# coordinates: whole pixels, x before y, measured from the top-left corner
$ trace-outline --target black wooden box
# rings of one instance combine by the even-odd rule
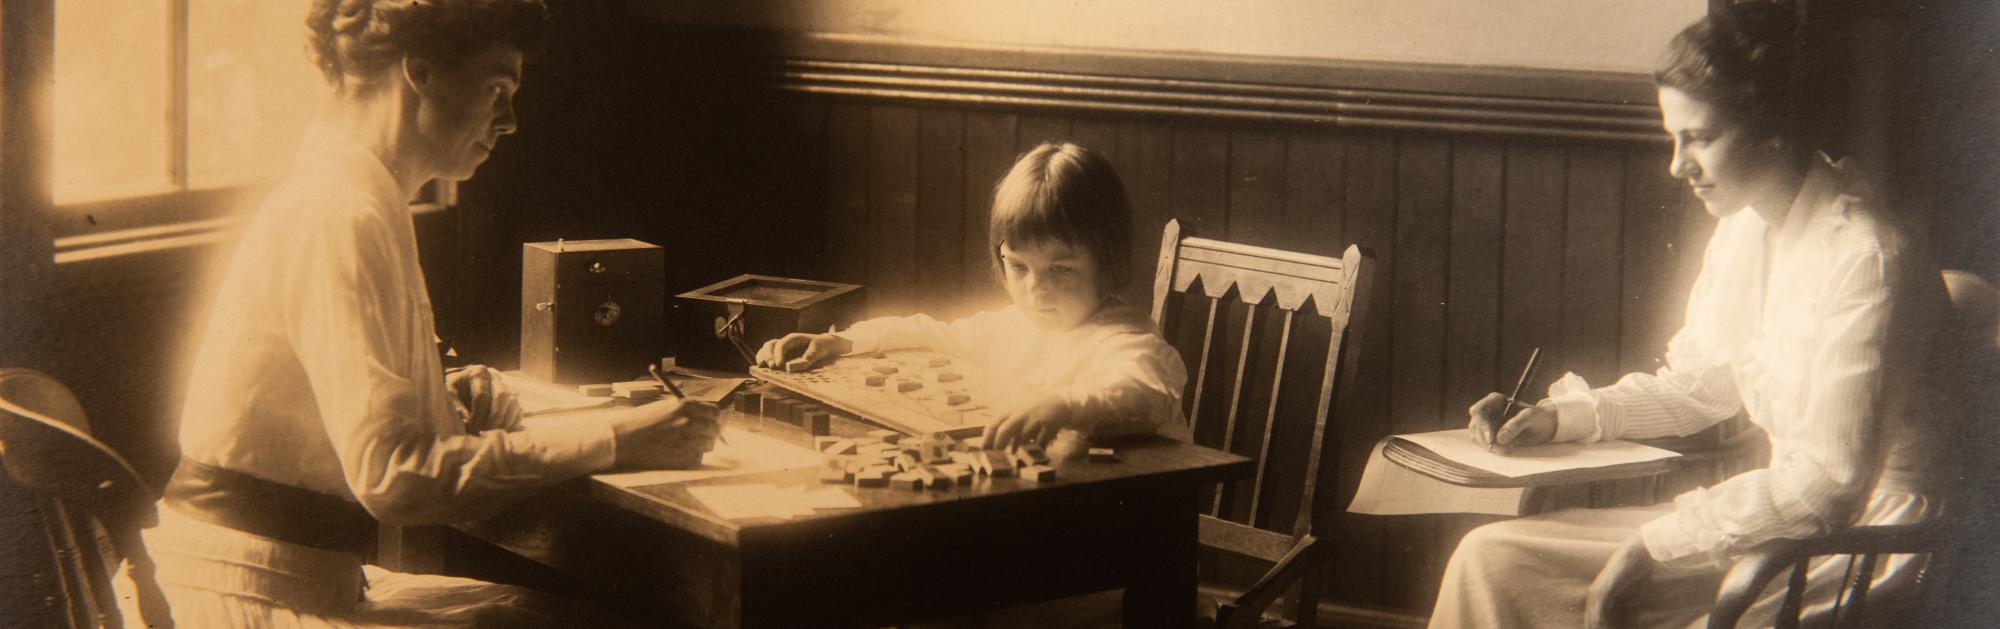
[[[698,368],[735,371],[744,371],[749,364],[729,336],[736,336],[745,351],[753,355],[764,342],[797,331],[824,332],[831,326],[847,326],[863,313],[864,295],[860,285],[746,274],[678,295],[675,318],[681,364]]]
[[[633,379],[645,375],[647,366],[662,356],[664,349],[664,252],[659,246],[632,239],[608,239],[525,243],[523,249],[521,353],[521,371],[534,378],[560,384],[599,383]]]

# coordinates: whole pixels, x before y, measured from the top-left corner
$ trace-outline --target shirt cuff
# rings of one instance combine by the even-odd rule
[[[1719,543],[1706,543],[1714,540],[1717,536],[1705,533],[1689,526],[1691,518],[1677,510],[1643,524],[1638,532],[1649,553],[1656,561],[1684,566],[1696,566],[1706,563],[1725,568],[1728,564],[1728,558]]]
[[[1592,394],[1589,384],[1579,375],[1569,371],[1549,386],[1549,397],[1537,405],[1553,410],[1557,416],[1556,434],[1552,438],[1552,442],[1595,442],[1606,438],[1603,433],[1596,402],[1596,396]]]

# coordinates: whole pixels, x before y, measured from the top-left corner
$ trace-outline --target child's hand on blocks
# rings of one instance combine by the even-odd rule
[[[1054,396],[1047,396],[1031,404],[1012,411],[986,427],[983,436],[986,449],[1003,451],[1015,445],[1025,444],[1045,445],[1054,440],[1063,429],[1080,427],[1081,416],[1066,402]]]
[[[712,449],[721,429],[717,407],[709,403],[669,397],[660,401],[630,408],[615,417],[611,423],[614,435],[615,467],[623,469],[681,469],[699,467],[704,454]]]
[[[766,342],[759,350],[756,356],[756,365],[774,369],[785,369],[788,362],[795,359],[804,360],[807,365],[817,365],[825,360],[848,353],[852,348],[852,342],[831,333],[812,334],[808,333],[792,333],[780,338]]]

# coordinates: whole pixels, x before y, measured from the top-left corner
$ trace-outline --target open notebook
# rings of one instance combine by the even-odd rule
[[[1680,455],[1672,451],[1622,440],[1587,444],[1566,443],[1516,448],[1502,456],[1474,443],[1463,428],[1392,436],[1377,444],[1369,459],[1349,512],[1383,515],[1431,513],[1479,513],[1514,515],[1519,513],[1519,500],[1526,488],[1532,486],[1636,476],[1664,470],[1668,460]]]

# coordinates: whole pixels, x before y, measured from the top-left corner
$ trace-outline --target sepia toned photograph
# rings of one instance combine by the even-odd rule
[[[3,0],[0,35],[0,628],[508,628],[1040,629],[2000,627],[2000,261],[2000,5],[1982,0],[1010,0]]]

